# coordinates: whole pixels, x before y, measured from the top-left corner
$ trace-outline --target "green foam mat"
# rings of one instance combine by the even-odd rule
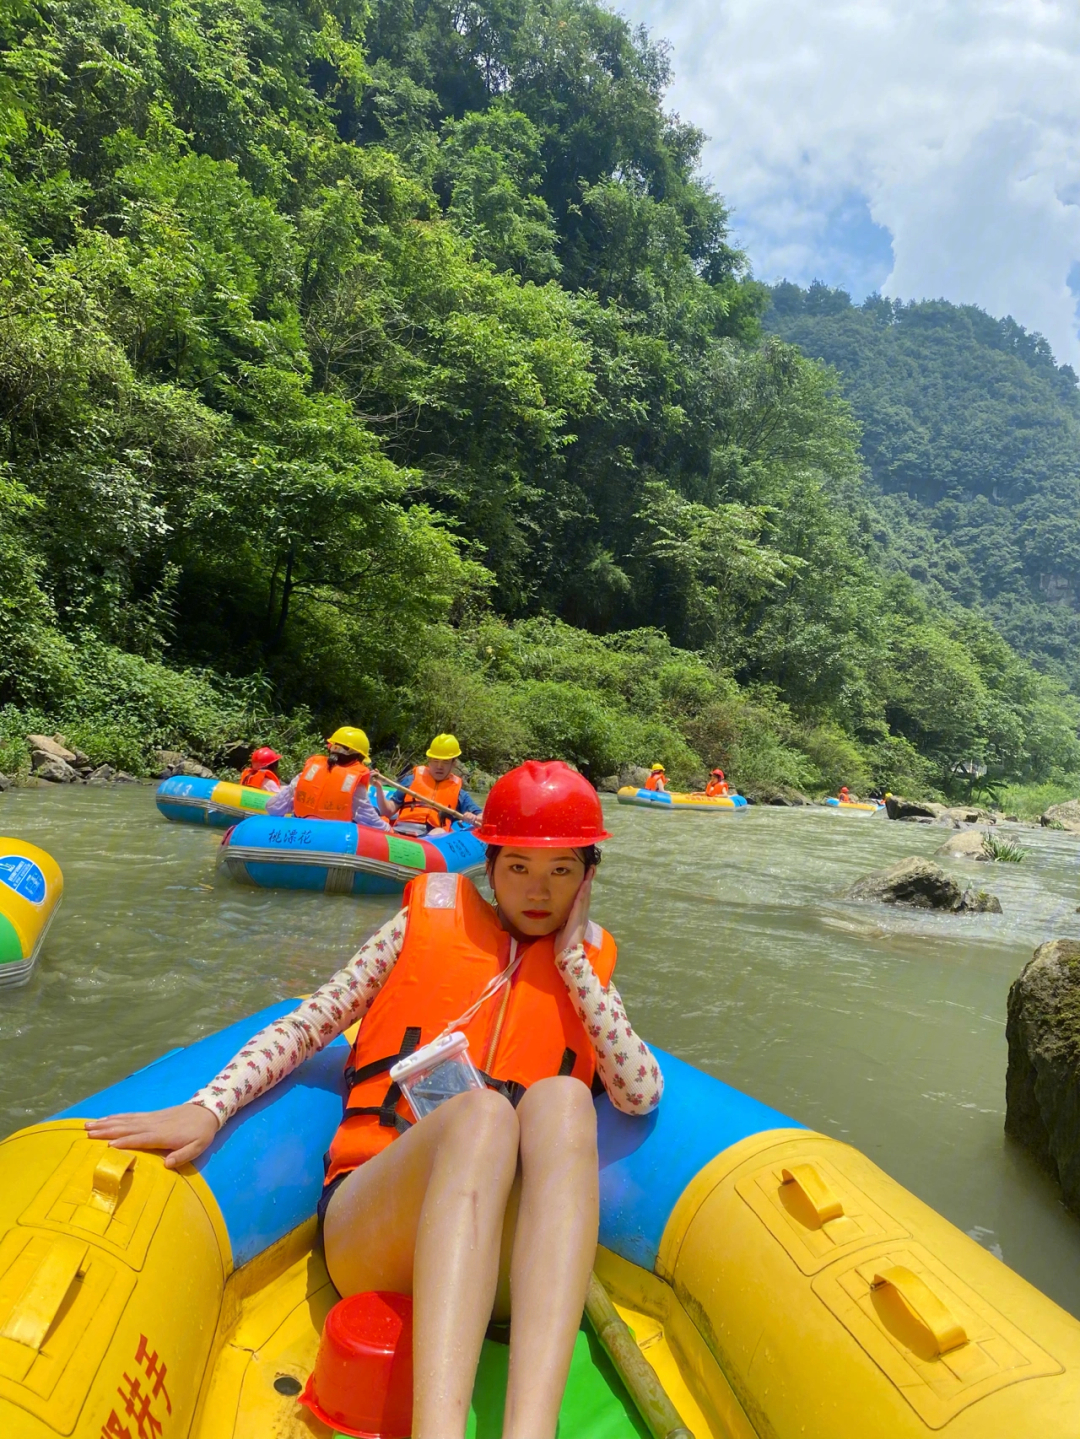
[[[592,1329],[583,1327],[578,1333],[560,1413],[556,1439],[650,1439],[649,1432]],[[467,1439],[501,1439],[509,1357],[509,1346],[490,1340],[484,1340],[466,1431]]]
[[[599,1341],[590,1328],[582,1327],[577,1336],[557,1429],[558,1439],[649,1439],[649,1432]],[[467,1430],[467,1439],[498,1439],[501,1434],[509,1357],[508,1346],[485,1339],[477,1374]]]

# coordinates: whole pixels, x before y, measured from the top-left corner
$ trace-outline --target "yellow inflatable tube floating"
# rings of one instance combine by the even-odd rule
[[[852,1147],[807,1129],[669,1055],[660,1055],[667,1085],[660,1111],[646,1118],[622,1116],[598,1099],[601,1216],[596,1271],[690,1435],[710,1439],[1075,1439],[1080,1408],[1080,1324]],[[312,1215],[322,1181],[321,1156],[341,1115],[341,1070],[349,1050],[340,1039],[240,1114],[196,1164],[174,1174],[155,1155],[123,1153],[85,1136],[83,1117],[180,1101],[287,1003],[171,1055],[79,1105],[0,1144],[0,1435],[7,1439],[327,1439],[331,1434],[296,1403],[314,1363],[322,1321],[337,1296],[325,1269]],[[559,1431],[576,1439],[643,1433],[617,1378],[584,1329],[576,1348]],[[497,1434],[501,1405],[490,1401],[476,1439]]]
[[[55,860],[43,850],[24,841],[0,837],[0,987],[16,986],[27,982],[33,972],[46,933],[58,909],[63,894],[63,876]]]

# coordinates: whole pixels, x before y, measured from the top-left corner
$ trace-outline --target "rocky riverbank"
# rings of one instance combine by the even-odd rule
[[[28,783],[105,785],[136,782],[138,777],[107,763],[96,765],[82,750],[70,746],[62,732],[49,735],[35,733],[27,735],[26,742],[29,753],[29,773],[23,777]],[[177,774],[213,778],[214,771],[178,751],[159,750],[154,752],[157,778],[164,779]],[[234,746],[237,767],[247,762],[249,745]],[[13,777],[0,773],[0,791],[8,789],[15,782]]]

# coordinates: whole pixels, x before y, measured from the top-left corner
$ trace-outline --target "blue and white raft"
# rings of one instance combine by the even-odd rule
[[[850,1146],[810,1130],[673,1057],[658,1052],[667,1085],[659,1111],[642,1119],[618,1114],[603,1095],[598,1100],[601,1211],[596,1271],[690,1434],[704,1439],[1075,1439],[1080,1403],[1080,1324]],[[322,1157],[341,1117],[346,1039],[340,1038],[236,1117],[194,1165],[168,1172],[158,1155],[117,1151],[85,1135],[84,1118],[184,1102],[257,1030],[293,1006],[282,1002],[183,1050],[0,1144],[0,1434],[9,1439],[265,1439],[271,1435],[329,1439],[329,1432],[297,1408],[297,1394],[313,1366],[322,1322],[336,1295],[325,1269],[314,1216],[323,1178]],[[631,1407],[614,1420],[598,1398],[571,1423],[569,1385],[560,1432],[580,1439],[645,1434]],[[614,1404],[618,1382],[584,1330],[576,1354]],[[476,1406],[477,1439],[498,1435],[502,1409]],[[505,1376],[505,1348],[491,1358]]]
[[[746,797],[736,794],[720,796],[709,796],[702,792],[656,791],[628,786],[618,789],[616,797],[619,804],[666,811],[683,810],[708,811],[716,813],[742,813],[748,808]]]
[[[448,872],[475,875],[483,870],[486,850],[467,825],[459,825],[447,832],[436,831],[424,838],[407,837],[350,822],[250,816],[224,836],[219,863],[233,879],[261,887],[315,890],[329,893],[358,895],[398,893],[416,875],[426,872]]]
[[[268,792],[233,782],[209,778],[174,776],[160,783],[156,795],[157,808],[164,817],[175,822],[198,824],[218,828],[227,828],[250,815],[264,813],[270,796]]]

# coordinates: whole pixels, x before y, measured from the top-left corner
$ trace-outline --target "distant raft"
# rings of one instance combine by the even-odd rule
[[[354,895],[399,893],[412,878],[423,872],[480,873],[484,866],[486,850],[467,826],[419,839],[342,821],[264,817],[247,818],[224,837],[219,864],[235,880],[267,888],[300,889]]]
[[[710,797],[700,792],[685,793],[679,792],[657,792],[625,785],[618,790],[616,798],[620,804],[657,809],[700,810],[714,812],[741,813],[748,808],[748,801],[741,795],[734,795]]]
[[[20,840],[0,837],[0,987],[18,986],[27,982],[32,975],[46,933],[59,907],[63,891],[63,875],[55,860],[42,849]]]
[[[252,814],[264,814],[271,793],[236,783],[209,778],[174,776],[162,782],[156,793],[156,803],[161,814],[170,820],[225,829]]]
[[[825,800],[826,805],[840,811],[851,813],[874,814],[885,809],[884,803],[876,801],[843,801],[836,797],[830,797]]]

